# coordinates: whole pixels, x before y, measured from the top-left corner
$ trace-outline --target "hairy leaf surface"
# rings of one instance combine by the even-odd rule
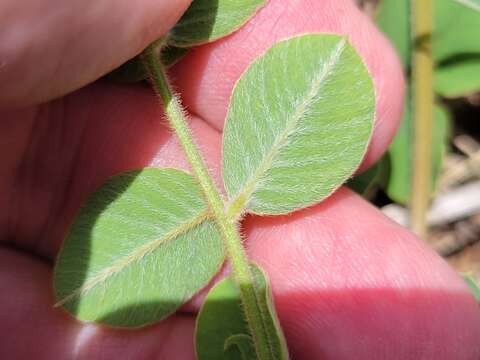
[[[252,356],[255,352],[249,331],[245,320],[242,315],[242,310],[239,291],[233,279],[228,277],[214,286],[209,292],[197,318],[197,322],[195,338],[197,356],[199,360],[236,360],[255,359]],[[254,274],[256,285],[260,293],[260,307],[265,320],[264,324],[269,334],[275,359],[282,360],[288,359],[288,352],[278,320],[273,307],[270,287],[265,273],[256,265],[252,263],[252,270]]]
[[[171,44],[182,47],[189,47],[205,43],[211,42],[228,35],[238,29],[250,18],[255,14],[257,10],[265,4],[267,0],[193,0],[191,5],[170,32],[168,42]]]
[[[60,252],[54,276],[54,283],[57,300],[68,311],[82,321],[93,321],[121,327],[143,326],[161,319],[173,312],[207,283],[218,270],[224,259],[223,244],[214,224],[210,219],[202,194],[192,176],[180,170],[147,168],[140,171],[127,172],[112,178],[91,196],[78,215]]]
[[[245,202],[248,211],[259,214],[282,214],[311,205],[327,197],[353,173],[363,158],[371,135],[375,109],[375,102],[373,86],[370,76],[360,57],[343,36],[311,34],[290,39],[276,44],[263,56],[254,62],[238,81],[233,94],[223,136],[223,173],[225,186],[230,199],[240,203]]]

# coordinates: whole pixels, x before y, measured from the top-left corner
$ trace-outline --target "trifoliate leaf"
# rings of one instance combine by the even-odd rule
[[[266,0],[193,0],[191,5],[170,32],[168,39],[168,43],[180,47],[189,47],[214,41],[218,39],[226,36],[240,28],[244,23],[256,13],[258,9],[266,3]]]
[[[334,35],[310,34],[279,42],[251,65],[238,82],[234,90],[223,135],[223,172],[225,187],[230,198],[236,203],[245,203],[248,211],[259,214],[278,214],[287,213],[316,203],[327,197],[347,179],[359,165],[365,153],[371,135],[375,109],[375,100],[372,80],[360,57],[348,43],[346,38]]]
[[[180,170],[147,168],[140,171],[133,171],[113,177],[91,196],[76,218],[60,252],[54,275],[54,284],[57,301],[68,311],[82,321],[92,321],[120,327],[142,326],[160,320],[173,312],[207,283],[218,270],[224,259],[223,245],[214,223],[210,220],[208,211],[199,187],[192,176]]]
[[[256,359],[252,356],[255,352],[246,321],[243,317],[239,291],[233,279],[229,277],[215,285],[208,294],[197,318],[197,322],[195,339],[197,356],[199,360],[235,360]],[[288,353],[283,335],[274,311],[273,306],[270,287],[266,275],[257,265],[252,264],[252,269],[259,294],[259,306],[264,318],[264,327],[269,335],[270,343],[274,359],[283,360],[288,359]]]

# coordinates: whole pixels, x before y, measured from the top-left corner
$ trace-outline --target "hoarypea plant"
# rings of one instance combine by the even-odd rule
[[[90,321],[116,327],[141,327],[158,321],[170,315],[210,282],[227,257],[230,262],[233,274],[219,283],[209,292],[197,318],[196,335],[196,352],[199,359],[288,359],[288,352],[275,310],[267,276],[260,267],[248,260],[239,230],[245,214],[272,215],[286,214],[316,204],[328,196],[351,176],[363,158],[372,132],[375,104],[373,85],[369,74],[361,59],[345,38],[337,35],[307,34],[279,42],[251,64],[234,87],[223,134],[223,158],[222,169],[225,194],[214,184],[193,138],[179,97],[173,93],[160,54],[171,46],[186,47],[214,40],[235,30],[262,5],[262,1],[219,1],[211,8],[212,2],[196,0],[169,34],[146,49],[141,56],[142,63],[164,108],[169,124],[176,134],[190,164],[192,173],[170,168],[147,168],[126,172],[110,179],[92,195],[77,215],[60,252],[54,273],[54,285],[58,304],[82,321]],[[209,19],[209,30],[205,30],[205,19]]]

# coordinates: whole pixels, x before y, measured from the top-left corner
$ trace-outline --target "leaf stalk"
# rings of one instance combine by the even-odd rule
[[[242,240],[237,228],[237,221],[228,215],[225,203],[220,193],[208,172],[206,165],[195,143],[179,98],[172,90],[167,77],[166,70],[159,59],[158,52],[159,47],[158,43],[153,43],[142,54],[143,63],[149,75],[154,89],[157,93],[162,103],[171,128],[175,131],[192,169],[194,175],[197,179],[212,212],[219,230],[222,236],[227,253],[231,262],[233,275],[239,288],[243,309],[254,344],[258,360],[277,360],[274,356],[275,352],[272,346],[265,323],[267,314],[263,312],[259,300],[261,295],[257,286],[244,248],[242,244]]]
[[[412,67],[413,91],[413,112],[415,128],[414,137],[412,185],[412,195],[410,200],[411,212],[411,229],[423,238],[427,233],[426,216],[429,205],[431,191],[432,155],[433,111],[434,102],[433,83],[433,63],[431,38],[433,30],[433,0],[411,0],[413,14],[412,19],[413,38],[415,42]]]

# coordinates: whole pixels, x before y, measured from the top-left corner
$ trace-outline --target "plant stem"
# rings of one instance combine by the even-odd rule
[[[179,99],[172,91],[166,75],[165,69],[159,60],[158,45],[152,44],[144,51],[143,56],[144,65],[149,73],[151,81],[163,104],[171,127],[177,135],[189,162],[215,218],[219,230],[224,240],[225,245],[232,267],[234,277],[239,287],[243,308],[253,340],[258,359],[265,360],[274,360],[268,335],[264,322],[264,315],[258,301],[260,295],[255,283],[254,277],[235,222],[227,215],[224,202],[220,193],[209,174],[204,161],[193,139]]]
[[[413,83],[413,112],[415,128],[414,141],[411,205],[411,227],[419,236],[423,237],[427,234],[426,216],[429,205],[431,189],[432,138],[434,94],[433,90],[433,63],[431,41],[433,26],[433,0],[411,0],[413,14],[412,18],[414,46],[412,75]]]

